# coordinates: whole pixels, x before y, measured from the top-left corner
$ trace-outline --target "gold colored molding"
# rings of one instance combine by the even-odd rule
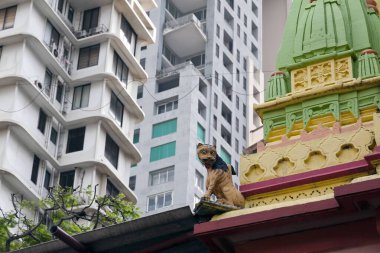
[[[292,89],[291,93],[295,93],[330,85],[335,83],[339,81],[342,82],[349,81],[353,80],[352,67],[352,62],[351,57],[347,57],[341,59],[335,60],[331,60],[316,64],[308,66],[304,68],[298,69],[291,71],[291,85]]]
[[[270,179],[319,169],[327,167],[359,160],[364,159],[364,156],[371,153],[375,142],[375,134],[372,128],[376,128],[377,136],[379,135],[380,126],[379,122],[372,126],[362,126],[359,121],[357,129],[351,131],[345,132],[343,128],[334,132],[334,131],[321,127],[304,136],[302,140],[288,144],[273,146],[268,146],[260,153],[241,156],[240,164],[241,168],[240,177],[240,183],[243,185],[263,181]]]

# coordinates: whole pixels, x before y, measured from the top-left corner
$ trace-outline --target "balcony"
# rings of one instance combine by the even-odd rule
[[[68,57],[67,59],[67,54],[66,50],[62,47],[63,48],[59,48],[54,44],[49,44],[51,45],[45,43],[45,44],[48,49],[54,56],[64,70],[70,75],[71,75],[72,71],[72,62]]]
[[[170,0],[181,13],[189,13],[206,7],[207,5],[207,0],[193,0],[189,1],[177,0]]]
[[[88,30],[80,30],[74,31],[74,35],[75,35],[77,39],[80,39],[91,36],[98,34],[105,33],[109,31],[109,30],[106,25],[102,24],[96,27],[91,28]]]
[[[205,50],[207,39],[204,29],[205,26],[202,24],[194,14],[188,14],[190,15],[183,16],[174,20],[166,22],[164,32],[164,39],[167,45],[178,57],[183,58],[193,55],[199,54]]]

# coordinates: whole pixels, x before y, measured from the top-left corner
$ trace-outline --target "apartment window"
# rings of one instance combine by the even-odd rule
[[[243,102],[243,108],[242,106],[243,110],[243,116],[246,117],[246,111],[247,109],[245,104]]]
[[[98,63],[100,46],[98,43],[97,45],[89,46],[90,47],[81,48],[79,52],[78,62],[78,66],[77,69],[81,69],[97,65]]]
[[[124,106],[120,100],[119,100],[114,92],[113,91],[111,95],[110,108],[110,112],[111,116],[115,119],[120,126],[122,126],[123,118]]]
[[[63,93],[64,89],[64,85],[59,81],[58,81],[56,93],[56,99],[60,104],[62,101]]]
[[[68,131],[68,136],[66,153],[70,153],[79,151],[83,150],[85,134],[85,127],[81,127],[81,128],[72,129]]]
[[[202,174],[196,170],[195,173],[195,186],[199,188],[199,189],[203,191],[204,189],[204,178]]]
[[[246,72],[247,70],[247,58],[243,58],[243,68]]]
[[[247,135],[246,130],[246,126],[243,125],[242,129],[243,127],[242,131],[243,139],[246,140],[246,133]]]
[[[89,102],[90,88],[90,84],[85,84],[87,85],[78,86],[74,88],[74,93],[73,97],[72,110],[78,109],[80,108],[84,108],[88,106]]]
[[[236,132],[239,132],[239,124],[240,126],[239,119],[237,118],[235,118],[235,128]]]
[[[213,137],[213,142],[212,142],[215,147],[217,146],[217,142],[216,138]]]
[[[114,55],[113,70],[115,75],[117,76],[119,80],[125,84],[128,84],[128,79],[129,69],[127,66],[116,52],[115,50]]]
[[[256,4],[252,1],[251,7],[252,11],[256,16],[257,18],[258,14],[258,8]]]
[[[53,52],[55,56],[58,56],[58,49],[60,38],[60,34],[58,32],[48,20],[45,32],[44,39],[45,44],[49,47],[50,50],[55,50],[51,52]]]
[[[240,72],[238,68],[236,68],[236,81],[239,82],[240,82]]]
[[[206,119],[206,106],[200,101],[198,101],[198,115],[199,113],[202,117],[202,118]]]
[[[236,138],[235,141],[235,152],[239,154],[239,142]]]
[[[163,102],[157,102],[155,105],[155,112],[156,114],[160,114],[174,110],[178,109],[178,98],[173,98],[175,99],[170,99],[169,101]]]
[[[167,193],[162,193],[154,195],[148,197],[148,204],[147,211],[153,211],[167,206],[171,206],[173,201],[173,196],[172,198],[173,192],[165,192]]]
[[[133,142],[134,144],[139,143],[140,135],[140,129],[135,129],[134,132],[133,138]]]
[[[207,98],[207,86],[200,78],[199,81],[199,90],[202,94],[203,96]]]
[[[216,44],[216,57],[219,57],[219,46],[220,45]]]
[[[38,126],[37,127],[40,131],[40,132],[44,134],[45,132],[46,123],[47,119],[47,116],[42,109],[40,109],[39,114]]]
[[[234,168],[237,176],[239,173],[239,164],[236,160],[235,162],[235,167]],[[236,189],[239,189],[239,187],[236,187]]]
[[[252,20],[251,23],[251,32],[255,39],[257,40],[258,38],[258,27]]]
[[[51,174],[47,169],[45,173],[44,184],[44,188],[47,189],[49,188],[51,179]]]
[[[236,108],[237,109],[239,110],[240,100],[238,95],[236,95],[236,97],[234,98],[236,98],[235,102]]]
[[[55,146],[57,143],[58,133],[56,129],[55,128],[51,128],[50,140]]]
[[[137,99],[143,98],[143,86],[141,85],[142,86],[138,86],[137,97]]]
[[[247,27],[247,17],[248,16],[244,15],[244,26]]]
[[[46,94],[49,94],[50,92],[51,87],[53,79],[53,75],[51,71],[48,69],[45,70],[44,83],[44,89],[46,90],[44,90]]]
[[[230,109],[223,103],[222,102],[222,106],[221,113],[223,118],[230,124],[231,124],[232,118],[232,113]]]
[[[218,97],[216,93],[214,93],[214,107],[217,108],[218,108]]]
[[[135,190],[136,186],[136,176],[131,176],[129,179],[129,188],[133,191]]]
[[[246,77],[243,77],[243,89],[246,90],[247,90],[247,81]]]
[[[146,58],[142,58],[141,60],[140,58],[140,64],[143,69],[145,69],[146,63]]]
[[[220,152],[220,156],[223,160],[224,161],[228,164],[231,164],[231,155],[222,147],[221,146]]]
[[[216,131],[217,129],[217,118],[214,114],[213,116],[213,127]]]
[[[197,126],[197,136],[198,140],[202,142],[203,143],[205,143],[205,129],[202,125],[198,123]]]
[[[150,155],[150,162],[151,162],[174,156],[175,156],[176,152],[176,141],[172,142],[157,146],[151,148]]]
[[[174,166],[172,166],[165,168],[150,172],[149,175],[149,186],[153,186],[166,183],[169,182],[173,182],[174,180]]]
[[[152,130],[152,138],[155,138],[171,134],[171,133],[175,133],[177,130],[177,118],[158,123],[153,125]]]
[[[221,126],[221,136],[230,146],[231,144],[231,134],[222,124]]]
[[[17,6],[13,6],[11,7],[5,8],[0,10],[0,30],[4,30],[6,29],[13,28],[15,20]]]
[[[257,60],[258,56],[258,49],[252,42],[251,45],[251,52],[256,58]]]
[[[220,13],[221,9],[221,1],[219,0],[217,0],[217,9]]]
[[[59,12],[63,13],[64,1],[65,0],[59,0],[58,2],[58,6],[57,7],[59,11]]]
[[[216,25],[216,35],[219,39],[220,37],[220,26],[218,25]]]
[[[167,90],[175,88],[179,86],[179,77],[177,77],[172,79],[161,83],[157,83],[157,91],[158,93],[163,92]]]
[[[135,31],[134,31],[132,27],[124,16],[122,16],[121,25],[121,30],[128,42],[131,46],[131,51],[133,52],[136,45],[137,39],[137,35]]]
[[[40,162],[40,158],[35,155],[34,155],[32,168],[31,181],[35,184],[37,184],[39,168]]]
[[[217,71],[215,71],[214,81],[217,86],[219,82],[219,75]]]
[[[107,134],[106,136],[105,151],[105,156],[113,166],[117,169],[118,167],[119,149],[119,147],[113,139]]]
[[[116,197],[120,192],[118,188],[108,179],[107,178],[106,194],[108,196]]]
[[[82,26],[82,30],[84,30],[88,32],[90,32],[90,29],[95,28],[98,26],[99,10],[99,8],[96,8],[92,9],[84,11],[83,18]]]
[[[243,36],[243,41],[246,46],[247,44],[247,35],[244,31]]]
[[[62,172],[60,175],[59,185],[62,187],[66,188],[69,187],[73,188],[74,184],[75,172],[75,170],[70,170],[72,171]]]
[[[241,16],[241,11],[240,6],[237,6],[237,15],[239,19]]]
[[[241,25],[237,24],[237,36],[240,38],[241,31],[240,26]]]
[[[73,22],[74,14],[74,9],[73,7],[69,5],[67,16],[68,20],[72,23]]]

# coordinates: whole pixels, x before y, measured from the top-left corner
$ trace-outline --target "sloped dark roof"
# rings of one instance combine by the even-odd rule
[[[166,252],[164,253],[179,252],[183,253],[190,252],[209,252],[202,242],[193,236],[193,227],[198,221],[193,215],[189,207],[184,207],[119,224],[76,235],[75,238],[86,246],[92,253],[104,253],[121,252],[125,253],[132,252]],[[74,253],[75,251],[59,240],[55,240],[31,247],[16,251],[18,253],[47,253],[51,252],[58,253]]]

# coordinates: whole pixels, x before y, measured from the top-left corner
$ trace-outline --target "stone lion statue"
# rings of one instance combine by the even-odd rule
[[[217,202],[226,205],[231,205],[239,207],[244,209],[244,203],[245,201],[243,195],[235,187],[232,180],[232,175],[235,175],[233,168],[230,164],[227,165],[217,154],[215,146],[198,143],[197,147],[197,151],[198,157],[207,170],[206,188],[206,192],[202,198],[204,200],[209,200],[211,195],[214,194],[217,198]]]

